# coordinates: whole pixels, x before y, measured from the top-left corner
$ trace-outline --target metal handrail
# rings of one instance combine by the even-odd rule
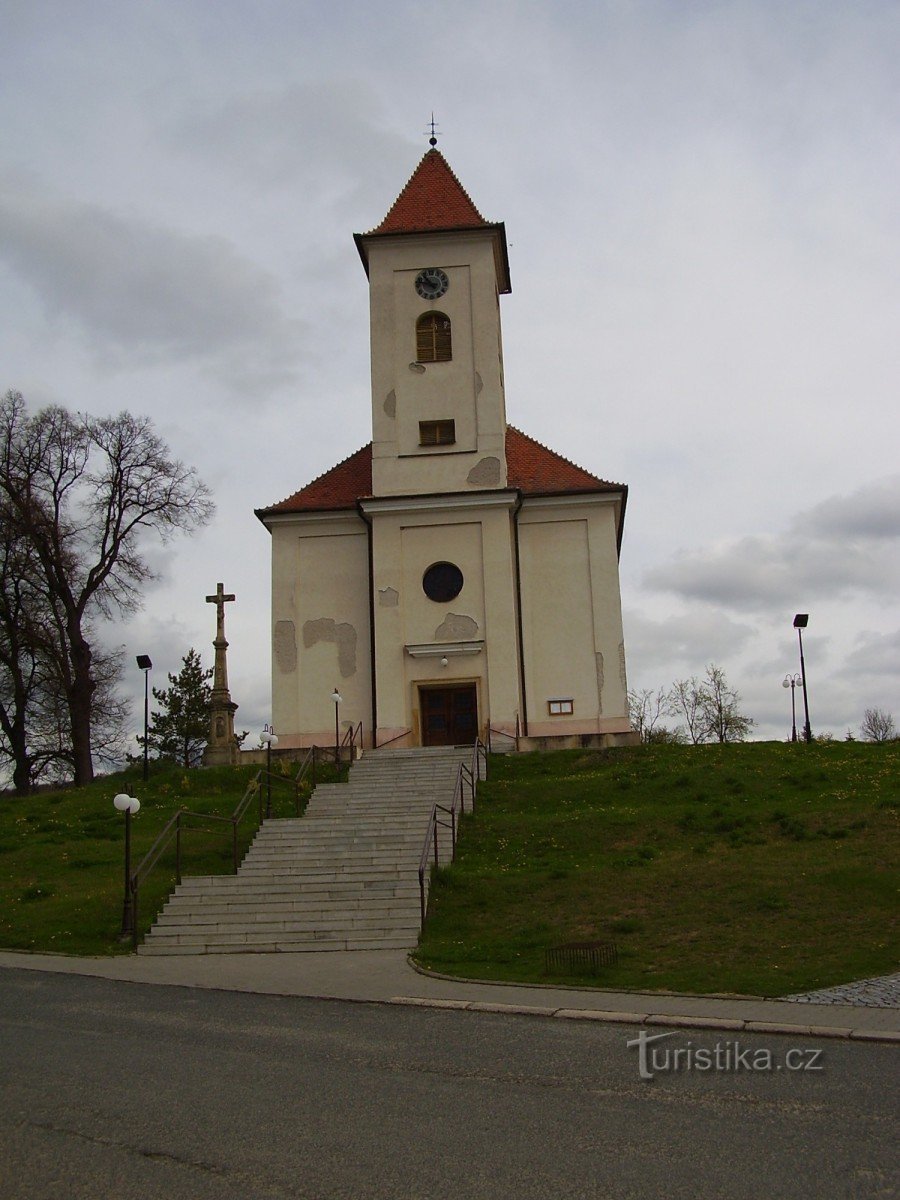
[[[373,749],[381,749],[406,736],[413,731],[409,728],[385,742],[378,744],[376,744],[373,736]]]
[[[486,737],[487,749],[489,753],[493,752],[492,740],[491,735],[497,735],[507,739],[515,744],[516,751],[519,751],[520,735],[520,720],[517,712],[514,734],[509,732],[495,728],[491,724],[490,716],[488,717],[486,727]]]
[[[432,806],[418,869],[421,926],[424,926],[427,909],[425,882],[426,869],[433,852],[433,865],[436,870],[440,867],[438,828],[450,829],[450,862],[454,861],[458,827],[457,812],[465,814],[465,789],[468,784],[470,800],[470,812],[475,813],[476,784],[482,780],[481,768],[484,763],[484,778],[487,779],[487,750],[480,738],[475,740],[470,767],[461,761],[458,767],[452,800],[449,808],[437,803]],[[449,822],[438,817],[439,811],[450,817]]]
[[[160,832],[150,848],[136,868],[132,871],[128,883],[131,899],[132,925],[131,932],[133,948],[137,949],[138,937],[138,907],[140,886],[158,862],[164,851],[174,838],[176,846],[175,876],[177,885],[181,885],[181,834],[184,817],[195,818],[199,820],[230,824],[232,828],[232,859],[234,874],[238,873],[238,828],[254,797],[258,800],[258,823],[262,824],[263,817],[261,780],[266,775],[276,782],[293,785],[298,816],[300,812],[299,790],[294,782],[282,776],[277,776],[261,768],[249,782],[241,799],[230,816],[194,812],[185,808],[178,808]]]

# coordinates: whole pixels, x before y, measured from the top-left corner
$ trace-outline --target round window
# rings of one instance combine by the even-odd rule
[[[422,583],[424,592],[434,602],[449,602],[456,598],[462,590],[464,580],[461,570],[454,564],[447,562],[438,562],[429,567],[424,574]]]

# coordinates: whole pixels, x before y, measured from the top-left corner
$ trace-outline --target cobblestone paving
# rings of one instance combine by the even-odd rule
[[[889,976],[873,978],[810,992],[783,997],[783,999],[799,1003],[807,1003],[862,1006],[888,1008],[900,1008],[900,972]]]

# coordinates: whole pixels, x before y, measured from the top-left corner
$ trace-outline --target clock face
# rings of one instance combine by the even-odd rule
[[[415,280],[415,288],[420,297],[427,300],[434,300],[445,294],[449,286],[449,279],[445,272],[439,268],[431,267],[420,270]]]

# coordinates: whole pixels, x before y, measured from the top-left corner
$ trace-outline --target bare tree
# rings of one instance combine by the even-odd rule
[[[33,723],[47,689],[48,674],[51,670],[46,625],[40,615],[41,599],[35,587],[34,568],[36,564],[33,551],[8,505],[0,496],[0,757],[7,769],[11,765],[14,788],[18,794],[28,793],[44,765],[40,740],[36,745]]]
[[[693,744],[699,744],[705,740],[709,732],[705,701],[705,693],[703,685],[693,676],[689,679],[676,680],[666,697],[666,713],[683,722],[686,738]]]
[[[121,413],[117,417],[100,419],[51,406],[30,417],[20,394],[9,392],[0,404],[0,498],[33,555],[34,578],[47,598],[42,610],[46,627],[53,631],[53,664],[68,716],[68,740],[75,783],[86,783],[93,777],[92,747],[99,694],[105,686],[110,700],[109,660],[99,661],[91,622],[98,618],[132,613],[141,606],[140,585],[153,576],[141,554],[140,537],[149,530],[166,540],[177,531],[191,532],[207,521],[214,510],[209,492],[193,470],[174,459],[147,419]]]
[[[629,691],[627,695],[628,714],[633,729],[638,732],[642,743],[646,744],[652,742],[657,731],[659,721],[665,712],[666,693],[661,687],[657,692],[647,689]]]
[[[707,730],[706,737],[721,743],[743,741],[755,722],[739,711],[739,694],[728,685],[724,670],[711,663],[707,668],[702,687],[701,704],[704,722]]]
[[[897,736],[894,720],[892,714],[883,710],[875,708],[865,710],[860,732],[864,741],[877,743],[893,741]]]

